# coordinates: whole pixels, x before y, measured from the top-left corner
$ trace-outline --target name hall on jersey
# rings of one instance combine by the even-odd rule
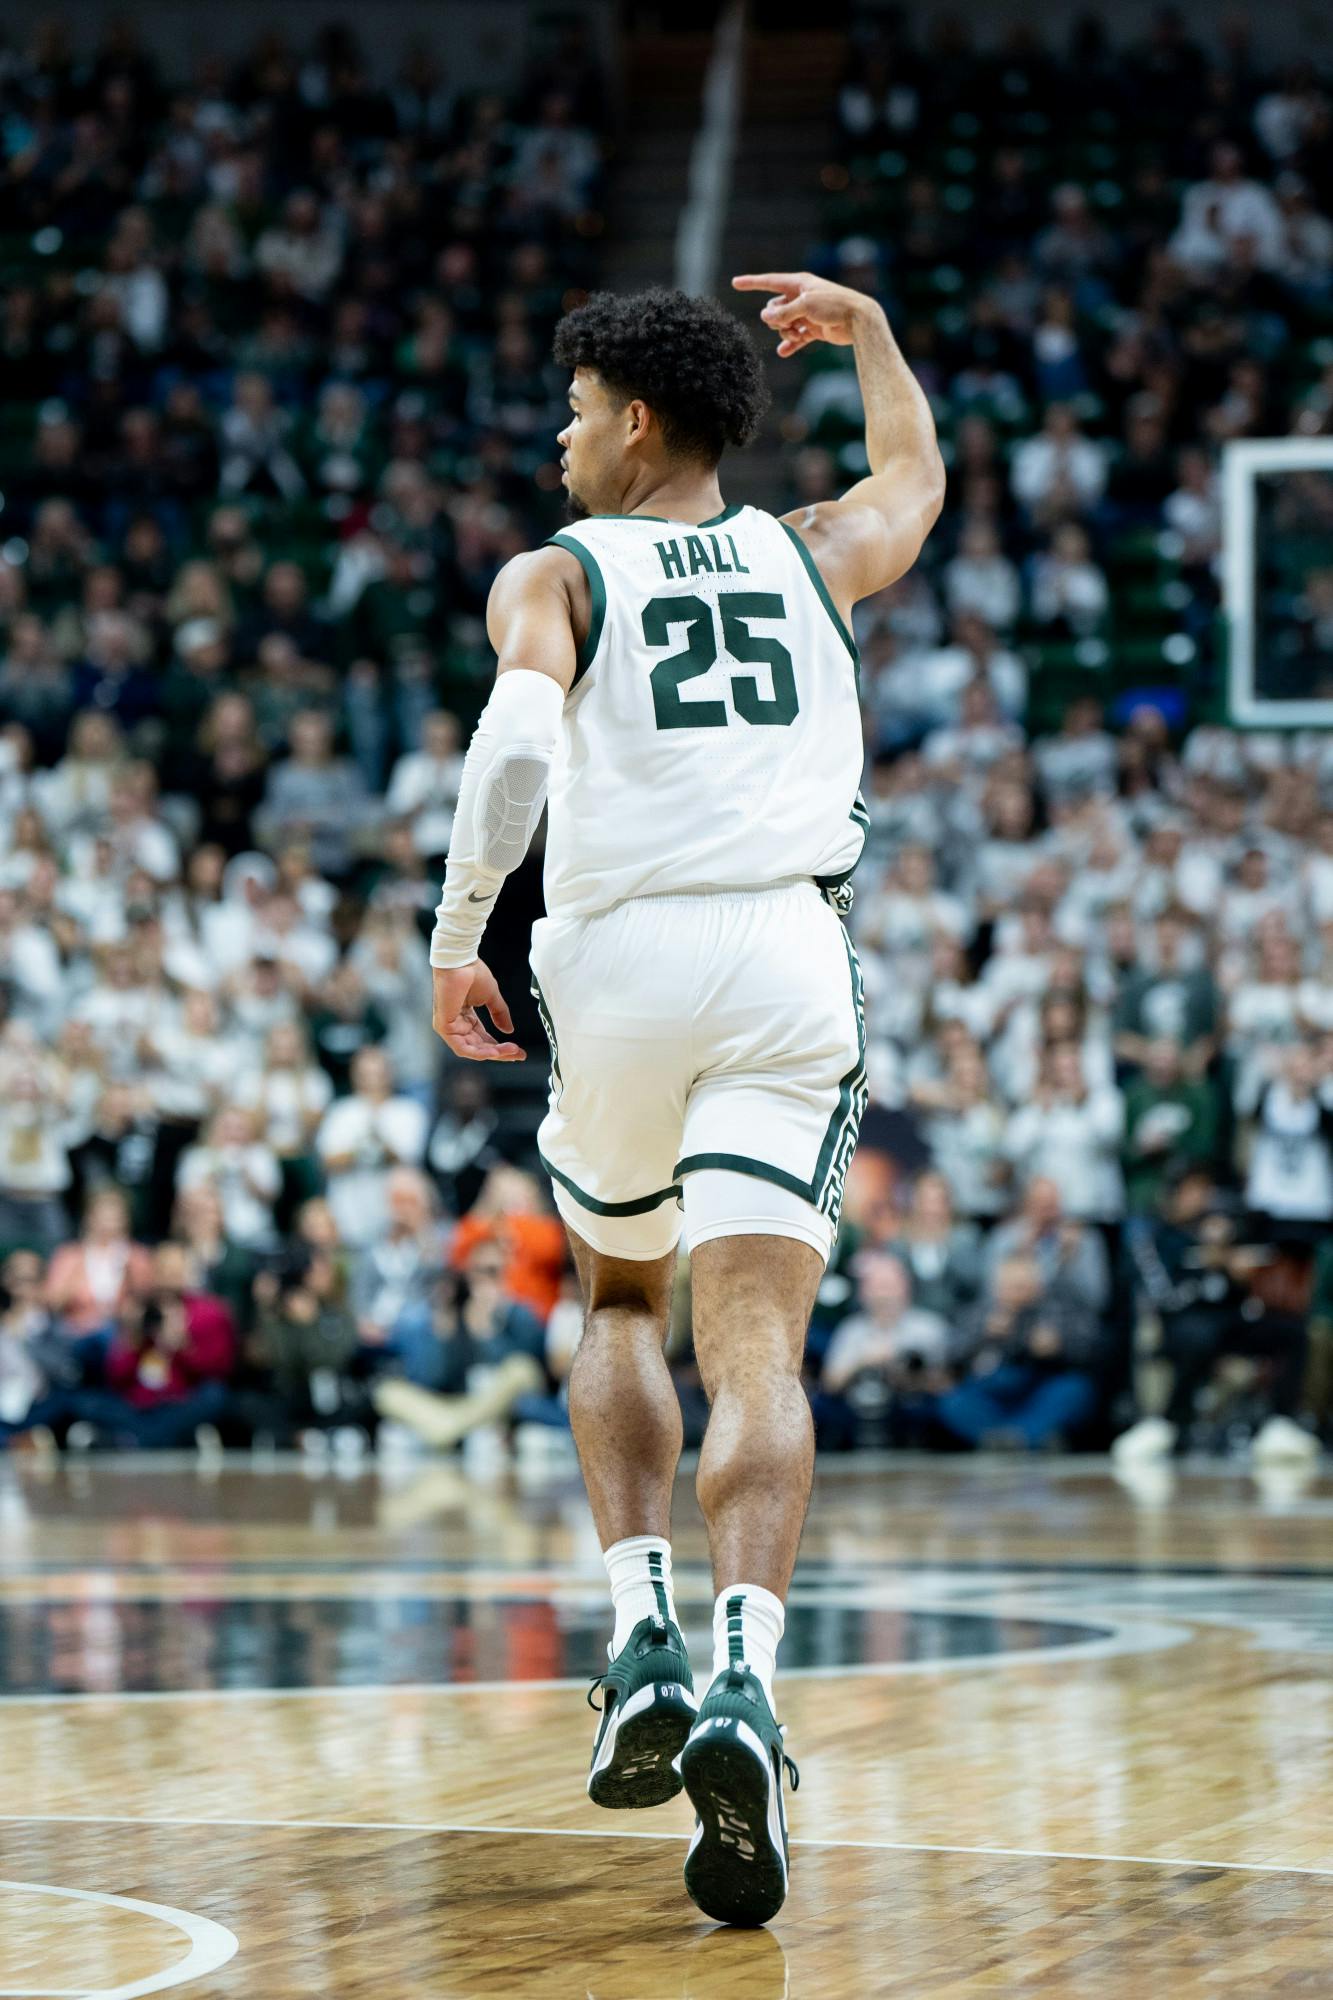
[[[707,536],[691,535],[685,538],[683,548],[680,540],[661,541],[654,544],[667,578],[682,580],[704,572],[719,574],[750,574],[749,567],[741,560],[732,535],[719,536],[710,532]],[[732,560],[727,562],[720,546],[721,541],[726,541]],[[705,541],[710,545],[712,553],[705,547]]]

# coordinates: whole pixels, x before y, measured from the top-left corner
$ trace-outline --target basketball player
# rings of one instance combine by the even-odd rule
[[[774,1662],[812,1479],[814,1432],[800,1373],[807,1322],[830,1249],[866,1094],[860,970],[839,913],[868,823],[857,789],[864,757],[851,607],[908,571],[940,511],[945,483],[931,413],[879,307],[863,294],[803,273],[736,277],[737,289],[770,293],[761,315],[787,357],[818,341],[853,347],[864,402],[869,473],[842,497],[782,518],[724,502],[717,476],[723,449],[753,438],[765,405],[761,364],[746,330],[716,303],[666,291],[595,298],[559,324],[554,356],[572,371],[562,464],[575,524],[504,567],[487,607],[498,678],[468,751],[432,949],[435,1028],[459,1057],[519,1060],[509,1010],[479,952],[485,922],[547,804],[546,915],[532,931],[533,988],[552,1047],[551,1095],[538,1140],[583,1286],[587,1322],[569,1381],[570,1418],[608,1571],[616,1621],[587,1791],[605,1807],[649,1807],[686,1788],[699,1818],[684,1877],[697,1906],[721,1922],[763,1924],[782,1906],[788,1877],[783,1740],[774,1712]],[[683,1426],[663,1347],[681,1229],[691,1258],[694,1348],[712,1410],[696,1473],[716,1586],[714,1674],[698,1704],[672,1597],[670,1510]]]

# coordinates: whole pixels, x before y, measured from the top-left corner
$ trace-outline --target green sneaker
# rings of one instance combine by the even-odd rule
[[[587,1698],[591,1707],[594,1689],[603,1689],[602,1718],[594,1745],[587,1790],[594,1804],[613,1809],[645,1808],[662,1803],[679,1794],[682,1780],[674,1767],[698,1712],[685,1645],[677,1625],[652,1615],[635,1625],[626,1645],[603,1672],[595,1676]]]
[[[800,1782],[796,1766],[784,1755],[782,1731],[772,1714],[759,1679],[741,1662],[720,1673],[707,1693],[679,1761],[680,1775],[699,1819],[684,1865],[685,1886],[694,1903],[719,1923],[752,1927],[766,1924],[780,1909],[787,1895],[789,1855],[782,1782],[784,1765],[794,1791]]]

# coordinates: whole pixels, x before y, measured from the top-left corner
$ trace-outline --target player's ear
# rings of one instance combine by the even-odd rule
[[[632,399],[626,405],[625,416],[627,444],[639,444],[645,440],[652,425],[652,415],[647,404],[639,399]]]

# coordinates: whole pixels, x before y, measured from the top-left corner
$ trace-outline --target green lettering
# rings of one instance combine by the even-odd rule
[[[728,534],[726,538],[732,554],[734,569],[737,574],[750,574],[749,568],[741,561],[733,535]]]
[[[675,542],[657,542],[655,546],[663,565],[664,573],[668,579],[675,577],[683,580],[685,576],[684,562],[680,551]]]
[[[712,573],[712,566],[701,539],[696,536],[688,536],[685,543],[689,554],[691,576],[703,572]]]
[[[708,538],[713,554],[715,570],[722,575],[732,573],[731,566],[724,560],[719,544],[719,537],[711,533]]]

